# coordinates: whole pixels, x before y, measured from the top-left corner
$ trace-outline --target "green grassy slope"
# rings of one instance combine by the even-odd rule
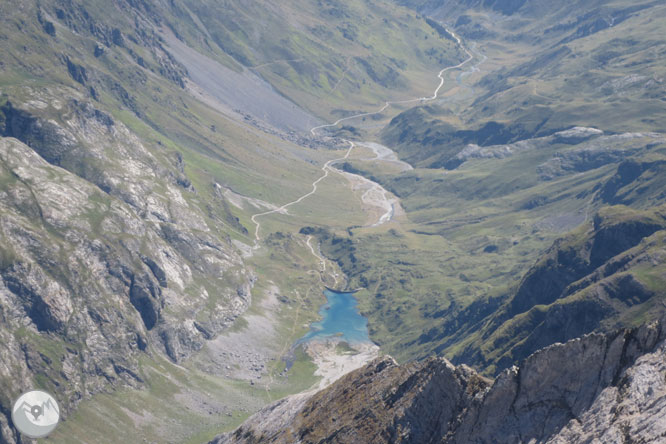
[[[15,180],[15,163],[2,164],[3,241],[0,247],[3,298],[0,307],[3,368],[0,425],[3,440],[16,439],[6,417],[12,397],[28,387],[48,388],[60,398],[66,419],[50,442],[109,442],[120,436],[126,441],[155,440],[202,441],[237,422],[271,400],[309,388],[315,381],[313,364],[301,353],[286,374],[280,359],[290,353],[290,345],[306,331],[323,300],[317,261],[297,231],[305,224],[334,220],[339,228],[365,220],[358,201],[345,179],[336,174],[321,183],[316,199],[262,219],[261,248],[244,257],[255,241],[252,215],[293,200],[310,191],[326,160],[342,156],[344,151],[279,132],[259,129],[235,112],[194,93],[186,68],[173,56],[164,36],[172,31],[188,45],[238,73],[249,68],[270,82],[279,93],[320,117],[330,118],[334,108],[354,109],[375,105],[379,98],[400,89],[406,94],[433,80],[430,70],[459,57],[456,48],[414,13],[385,2],[362,2],[324,7],[314,0],[278,6],[264,2],[229,2],[227,10],[214,2],[95,2],[28,1],[0,6],[2,60],[0,64],[0,134],[9,145],[18,137],[22,148],[47,160],[44,188]],[[224,376],[225,366],[210,362],[209,339],[239,332],[252,338],[252,319],[270,323],[275,334],[259,345],[274,349],[276,362],[267,366],[264,382],[251,386],[247,379]],[[85,214],[62,225],[47,222],[52,211],[75,208],[71,201],[47,201],[47,221],[40,220],[40,201],[53,192],[90,197],[80,202]],[[75,294],[71,318],[49,299],[49,287]],[[15,285],[17,270],[43,270],[41,284],[25,290]],[[78,265],[73,258],[90,247],[89,260],[101,258],[100,263]],[[270,311],[261,305],[277,287],[280,301]],[[260,66],[296,54],[307,61]],[[189,402],[196,406],[191,412],[175,412],[173,406]],[[102,272],[117,259],[122,264],[110,278]],[[135,424],[121,429],[104,418],[108,414],[122,424]],[[144,294],[133,289],[144,276],[147,282]],[[115,220],[124,220],[129,228],[120,229]],[[41,250],[30,245],[51,245]]]
[[[587,4],[565,11],[553,5],[555,11],[522,19],[519,13],[504,20],[492,20],[480,15],[469,15],[458,28],[458,32],[473,39],[479,34],[478,43],[491,51],[502,53],[501,67],[477,83],[478,94],[473,103],[453,114],[448,107],[429,106],[412,110],[396,118],[383,133],[383,141],[397,148],[403,158],[421,166],[454,167],[458,164],[452,158],[468,144],[487,145],[506,143],[545,135],[574,126],[593,127],[612,132],[655,131],[665,125],[664,105],[665,84],[661,74],[665,43],[658,36],[666,21],[666,8],[652,2],[630,3],[618,1],[603,5]]]
[[[15,164],[4,162],[0,182],[4,221],[15,221],[11,235],[26,242],[0,242],[0,271],[4,279],[27,262],[78,297],[75,307],[98,307],[115,320],[113,326],[94,310],[73,310],[80,317],[64,323],[60,312],[29,292],[7,290],[0,309],[3,366],[0,426],[4,439],[14,438],[5,418],[11,396],[29,385],[48,388],[63,397],[67,418],[50,442],[106,442],[110,439],[200,442],[232,426],[269,401],[312,386],[314,365],[300,353],[286,379],[281,361],[317,314],[323,282],[301,229],[312,225],[326,256],[335,260],[359,294],[361,310],[369,317],[372,337],[387,351],[404,360],[439,353],[496,370],[555,337],[556,321],[591,305],[603,308],[600,318],[566,334],[647,320],[659,309],[663,279],[662,231],[645,234],[642,241],[588,264],[584,274],[564,281],[547,301],[534,299],[523,284],[544,269],[538,257],[558,255],[558,245],[568,245],[584,262],[588,244],[626,218],[639,224],[664,218],[651,208],[664,203],[664,155],[663,129],[663,42],[653,38],[663,23],[663,7],[631,11],[611,28],[592,27],[594,14],[579,19],[559,8],[543,20],[486,21],[486,11],[471,11],[457,26],[489,59],[470,77],[451,71],[440,99],[398,115],[380,135],[376,131],[401,108],[347,127],[340,133],[383,140],[419,168],[400,173],[355,151],[345,168],[373,178],[401,199],[405,214],[385,226],[362,228],[369,218],[346,177],[333,173],[318,186],[317,197],[261,219],[260,249],[254,250],[253,215],[294,200],[311,190],[326,161],[344,156],[344,149],[278,131],[262,130],[226,105],[200,94],[167,43],[168,35],[238,74],[253,72],[293,104],[324,120],[373,109],[385,101],[431,95],[440,68],[458,63],[466,56],[436,24],[387,0],[266,2],[154,1],[75,2],[51,0],[0,5],[0,48],[0,134],[18,138],[46,161],[51,186],[76,196],[86,190],[85,215],[62,226],[41,222],[38,201],[46,191],[16,180]],[[174,261],[184,267],[168,277],[155,325],[139,312],[149,304],[116,281],[104,291],[90,291],[91,276],[66,262],[81,245],[123,260],[126,269],[160,287],[160,275],[143,256],[159,258],[171,274]],[[212,338],[256,337],[255,325],[270,325],[275,334],[261,344],[276,353],[260,383],[227,376]],[[552,133],[576,125],[595,126],[605,133],[590,132]],[[109,357],[100,366],[94,353],[107,346]],[[111,224],[115,217],[130,221],[124,231]],[[104,334],[93,336],[85,326],[100,324]],[[626,1],[609,3],[612,12],[627,9]],[[333,286],[330,264],[324,282]],[[187,412],[172,407],[192,403]],[[46,243],[62,249],[33,248]],[[57,215],[58,203],[45,207]]]
[[[542,252],[556,239],[573,228],[591,221],[597,209],[608,205],[605,195],[618,187],[618,171],[625,170],[624,155],[638,159],[654,150],[660,150],[662,157],[666,146],[645,149],[652,141],[644,138],[625,146],[620,158],[581,170],[573,169],[551,179],[544,179],[545,165],[567,152],[575,151],[571,146],[557,145],[533,148],[504,159],[471,160],[456,170],[445,174],[440,170],[417,170],[399,175],[373,175],[400,198],[409,220],[376,229],[355,228],[346,232],[328,232],[324,252],[339,261],[352,280],[350,287],[364,286],[366,290],[361,295],[363,310],[369,317],[373,338],[393,354],[402,359],[428,355],[434,351],[446,354],[463,362],[477,362],[477,356],[459,355],[461,341],[473,348],[481,342],[474,332],[515,292],[515,287]],[[623,201],[638,208],[648,208],[657,202],[663,202],[663,188],[653,181],[659,175],[645,166],[645,171],[625,181],[620,189],[629,195],[638,188],[651,190],[635,193],[641,197]],[[576,149],[592,152],[583,144]]]
[[[509,365],[542,346],[597,329],[609,329],[654,318],[663,308],[661,290],[642,291],[656,286],[664,272],[659,237],[642,236],[651,247],[628,253],[630,246],[593,265],[580,280],[609,261],[615,263],[630,257],[655,258],[650,266],[627,259],[623,269],[613,269],[569,293],[554,292],[553,300],[538,301],[542,289],[526,289],[521,285],[554,244],[573,229],[581,241],[576,254],[585,255],[585,245],[599,233],[592,223],[612,205],[621,204],[646,211],[664,203],[663,164],[664,156],[663,59],[654,56],[663,51],[664,39],[655,38],[664,23],[664,7],[647,1],[636,5],[620,1],[604,5],[586,4],[575,10],[552,4],[552,12],[538,15],[520,11],[505,17],[458,2],[456,14],[436,16],[449,23],[457,23],[455,30],[488,57],[478,72],[465,78],[451,73],[442,99],[401,112],[376,136],[416,169],[398,174],[365,162],[351,161],[345,168],[372,178],[399,197],[407,216],[383,227],[320,231],[325,253],[338,261],[351,278],[350,287],[365,287],[360,295],[363,312],[369,316],[372,336],[388,352],[404,360],[440,353],[457,361],[474,364],[491,373]],[[513,312],[506,307],[527,294],[524,310]],[[614,17],[613,26],[591,26],[606,15]],[[599,315],[588,322],[577,318],[587,312]],[[603,243],[619,242],[602,236]]]
[[[281,93],[313,113],[328,120],[339,117],[347,111],[373,107],[388,97],[411,97],[433,84],[431,72],[463,56],[452,42],[444,37],[422,17],[405,8],[398,8],[391,1],[381,0],[345,2],[334,0],[300,0],[277,5],[261,1],[249,2],[233,1],[222,4],[210,1],[184,1],[175,3],[180,13],[166,20],[168,25],[191,46],[237,70],[248,68],[266,79]]]

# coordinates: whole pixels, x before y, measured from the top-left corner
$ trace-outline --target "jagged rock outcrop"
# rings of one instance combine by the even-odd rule
[[[255,443],[558,443],[609,442],[661,442],[666,439],[666,326],[664,320],[637,328],[608,334],[593,334],[561,344],[552,345],[535,353],[516,366],[505,370],[492,383],[464,365],[456,367],[443,358],[432,358],[422,362],[399,366],[389,357],[379,358],[363,368],[352,372],[329,387],[303,400],[304,395],[281,401],[256,414],[234,432],[217,438],[209,444]]]
[[[313,442],[395,442],[405,436],[410,436],[417,442],[428,442],[431,435],[446,429],[457,413],[470,405],[470,396],[487,386],[487,381],[479,377],[469,368],[462,366],[457,368],[444,359],[436,359],[400,366],[390,357],[386,356],[375,360],[365,367],[346,376],[325,390],[307,395],[309,399],[303,401],[303,395],[280,402],[261,411],[235,432],[212,442],[217,443]],[[436,410],[429,407],[438,402],[442,408]]]

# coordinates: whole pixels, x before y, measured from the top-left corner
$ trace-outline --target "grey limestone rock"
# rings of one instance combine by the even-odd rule
[[[249,306],[252,278],[226,234],[206,224],[206,206],[186,197],[194,190],[177,185],[182,173],[166,159],[148,149],[129,129],[89,104],[73,101],[62,108],[63,114],[57,119],[39,115],[40,108],[5,106],[3,110],[12,137],[0,137],[0,373],[0,441],[14,443],[17,439],[8,420],[11,400],[30,387],[37,376],[61,401],[66,416],[81,399],[112,386],[142,386],[143,378],[137,361],[141,353],[164,353],[175,362],[184,359],[233,322]],[[39,99],[49,101],[48,93]]]

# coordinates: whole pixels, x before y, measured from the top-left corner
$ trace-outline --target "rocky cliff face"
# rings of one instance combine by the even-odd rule
[[[241,258],[226,236],[208,225],[206,211],[177,161],[154,156],[126,127],[90,105],[74,101],[65,105],[43,94],[23,110],[4,104],[4,134],[22,138],[0,137],[0,344],[0,382],[2,386],[0,425],[0,441],[13,443],[18,438],[8,423],[10,403],[21,391],[34,386],[34,380],[57,395],[68,412],[81,398],[114,385],[140,386],[144,380],[137,362],[141,353],[164,353],[177,363],[227,326],[248,307],[253,277],[245,270]],[[59,120],[39,117],[39,109],[60,106]]]
[[[380,358],[363,368],[351,373],[328,388],[305,399],[301,396],[283,401],[258,413],[233,433],[218,437],[210,444],[235,443],[398,443],[581,443],[596,439],[600,442],[660,442],[666,438],[666,328],[662,321],[638,328],[605,335],[594,334],[540,350],[516,366],[506,370],[493,381],[486,380],[466,366],[454,366],[444,359],[438,358],[399,366],[389,357]]]
[[[8,55],[0,65],[0,116],[0,442],[23,442],[9,422],[11,403],[22,391],[38,386],[57,396],[66,417],[84,397],[119,386],[142,387],[145,377],[138,362],[162,355],[178,363],[233,322],[248,307],[253,279],[220,223],[220,215],[190,182],[180,148],[165,147],[168,139],[146,115],[154,104],[138,99],[150,81],[159,83],[160,91],[177,94],[184,85],[185,70],[171,59],[156,34],[155,23],[145,17],[159,18],[145,1],[84,4],[68,1],[30,2],[0,5],[2,52]],[[145,137],[148,126],[160,136]],[[221,196],[214,203],[225,204]]]

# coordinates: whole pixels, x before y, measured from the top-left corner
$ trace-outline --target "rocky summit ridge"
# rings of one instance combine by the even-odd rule
[[[455,366],[442,357],[399,365],[389,356],[378,358],[365,367],[351,373],[320,392],[287,398],[260,411],[234,432],[218,437],[209,444],[254,443],[581,443],[593,442],[614,443],[666,443],[666,318],[648,325],[607,334],[590,334],[563,344],[558,343],[537,351],[518,365],[505,370],[493,380],[486,379],[465,365]]]

